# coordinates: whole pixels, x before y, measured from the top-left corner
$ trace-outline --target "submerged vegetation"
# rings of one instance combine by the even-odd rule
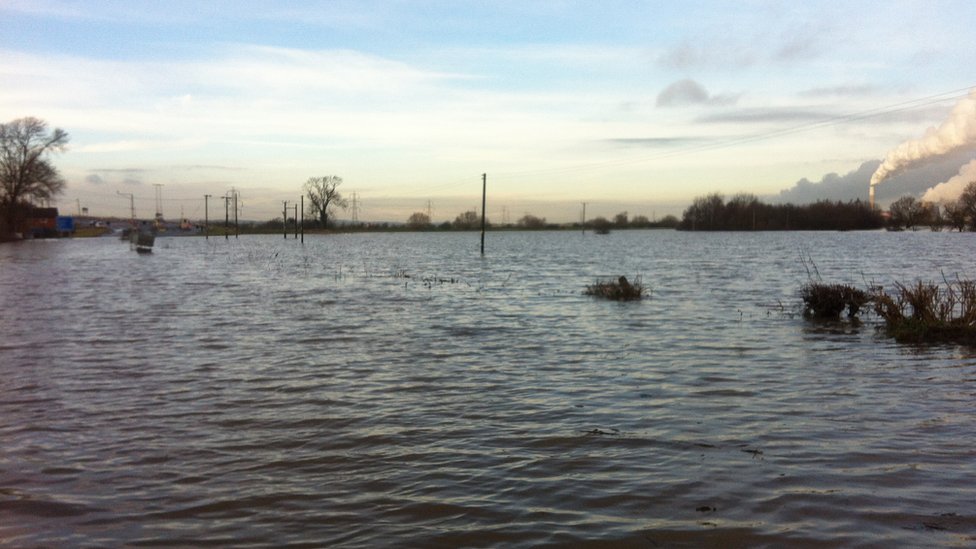
[[[944,286],[935,284],[918,282],[913,285],[896,284],[893,296],[880,291],[873,297],[875,312],[884,320],[888,334],[897,341],[907,343],[948,342],[976,344],[976,280],[958,280],[954,282],[946,281]]]
[[[638,300],[642,298],[645,290],[640,277],[635,278],[634,283],[630,283],[625,276],[621,276],[616,280],[599,280],[587,287],[583,294],[607,299],[621,301],[625,301]]]
[[[900,343],[955,343],[976,345],[976,280],[958,280],[954,282],[946,280],[944,285],[920,282],[910,285],[897,282],[891,295],[880,288],[873,288],[868,292],[849,285],[816,283],[809,283],[800,290],[806,316],[821,319],[838,318],[846,309],[848,318],[856,319],[863,306],[873,305],[873,310],[884,322],[885,333]]]
[[[848,318],[855,318],[862,307],[871,301],[871,296],[866,292],[849,285],[814,283],[810,283],[801,288],[801,297],[804,303],[804,314],[817,318],[837,318],[846,309]]]

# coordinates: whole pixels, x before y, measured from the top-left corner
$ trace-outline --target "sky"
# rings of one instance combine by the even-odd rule
[[[939,124],[976,83],[976,2],[970,1],[525,1],[104,1],[0,0],[0,123],[31,115],[71,134],[70,148],[52,159],[69,184],[56,205],[69,214],[84,206],[94,215],[128,215],[131,192],[140,218],[154,215],[158,188],[164,217],[203,218],[205,193],[218,197],[237,189],[244,219],[266,220],[281,216],[282,201],[297,202],[307,178],[337,174],[343,179],[340,190],[357,204],[337,216],[368,221],[404,221],[411,213],[430,209],[434,222],[450,220],[463,211],[480,208],[483,173],[487,178],[489,219],[513,222],[528,213],[556,222],[577,221],[584,201],[588,218],[620,212],[657,218],[680,213],[697,196],[708,193],[776,195],[802,181],[820,181],[828,174],[847,174]]]

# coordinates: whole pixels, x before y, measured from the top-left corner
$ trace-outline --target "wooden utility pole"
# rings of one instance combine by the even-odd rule
[[[301,239],[300,241],[303,245],[304,241],[304,195],[300,196],[301,214]]]
[[[208,240],[209,238],[209,229],[208,208],[208,201],[211,196],[210,194],[205,194],[205,239]]]
[[[585,216],[586,202],[582,202],[582,208],[581,221],[582,233],[585,234]]]
[[[284,238],[287,239],[287,219],[288,201],[283,201],[283,226]]]
[[[297,202],[294,206],[294,232],[295,230],[294,236],[297,240],[299,236],[298,232],[299,232],[298,210],[298,206]]]
[[[484,253],[485,230],[486,222],[486,214],[485,210],[486,206],[486,175],[484,172],[482,176],[483,182],[482,212],[481,221],[481,254],[483,257]]]
[[[117,194],[123,196],[128,196],[130,200],[130,206],[131,224],[134,228],[136,225],[135,219],[136,217],[134,203],[134,193],[124,193],[117,191]]]
[[[229,206],[230,198],[226,193],[223,198],[225,202],[225,223],[224,228],[225,236],[225,240],[229,240]]]

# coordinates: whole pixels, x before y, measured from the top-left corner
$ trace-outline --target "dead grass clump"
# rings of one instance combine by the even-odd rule
[[[634,283],[630,283],[625,276],[621,276],[615,281],[611,280],[607,281],[598,281],[587,287],[583,294],[612,300],[623,301],[637,300],[642,298],[644,290],[640,277],[636,278]]]
[[[839,284],[810,283],[801,288],[801,296],[804,303],[804,314],[817,318],[837,318],[847,308],[847,317],[854,318],[863,306],[871,301],[871,296],[865,292],[852,286]]]
[[[885,322],[888,333],[897,341],[907,343],[950,342],[976,344],[976,280],[959,280],[955,282],[946,281],[945,286],[920,282],[910,285],[897,283],[892,296],[880,290],[874,298],[874,310]]]

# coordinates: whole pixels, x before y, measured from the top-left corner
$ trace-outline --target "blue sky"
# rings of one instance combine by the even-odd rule
[[[155,205],[154,184],[163,184],[164,214],[202,217],[203,194],[223,195],[231,187],[241,190],[245,218],[268,219],[279,215],[281,200],[296,200],[307,177],[336,174],[344,178],[343,191],[357,194],[361,219],[402,221],[431,202],[436,222],[480,205],[481,173],[489,174],[489,217],[498,222],[531,213],[559,222],[578,219],[580,202],[586,201],[588,215],[680,213],[693,197],[708,192],[774,194],[803,178],[815,180],[830,172],[845,173],[937,125],[976,81],[976,3],[968,1],[812,2],[475,2],[453,1],[308,2],[188,2],[5,0],[0,3],[0,121],[35,115],[72,134],[71,148],[55,160],[69,184],[60,205],[71,212],[79,202],[97,214],[125,214],[129,204],[115,193],[134,192],[140,216],[151,216]],[[850,118],[846,115],[876,111],[876,116]]]

